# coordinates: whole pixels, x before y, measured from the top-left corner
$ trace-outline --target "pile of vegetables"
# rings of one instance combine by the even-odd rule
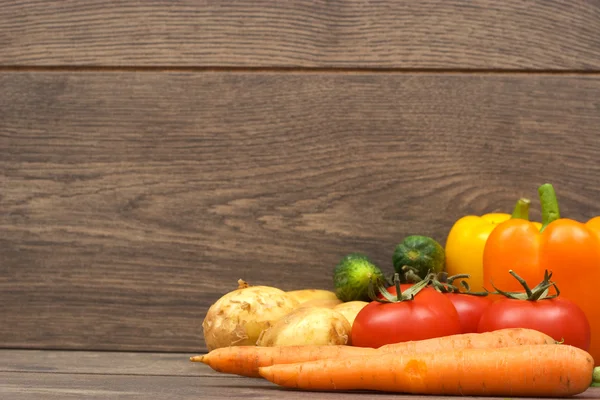
[[[357,307],[342,302],[330,291],[315,289],[298,290],[286,292],[278,288],[267,286],[254,286],[242,281],[238,288],[226,294],[214,303],[209,309],[203,323],[204,336],[208,349],[213,350],[230,346],[254,345],[259,346],[272,346],[305,344],[324,345],[349,344],[351,332],[351,324],[347,319],[353,319],[352,311]],[[339,305],[340,311],[335,310]]]
[[[208,365],[217,371],[268,380],[280,386],[311,390],[370,390],[422,394],[494,396],[568,396],[580,393],[600,378],[600,291],[594,287],[600,279],[600,216],[584,224],[561,217],[553,186],[546,184],[538,188],[543,218],[541,223],[529,221],[530,200],[520,198],[511,214],[495,213],[460,218],[450,230],[444,248],[432,237],[409,235],[396,245],[388,271],[375,264],[368,255],[356,252],[346,254],[332,269],[331,290],[311,288],[286,291],[270,286],[253,286],[241,281],[238,288],[224,295],[211,306],[203,322],[204,336],[210,353],[190,359]]]
[[[399,342],[376,349],[343,345],[331,346],[317,346],[313,345],[268,347],[246,346],[224,347],[204,355],[192,357],[191,361],[205,363],[218,372],[266,379],[278,385],[296,389],[333,391],[366,390],[436,395],[488,396],[571,396],[584,392],[593,382],[594,368],[592,359],[587,352],[573,346],[556,343],[553,338],[535,330],[516,328],[484,333],[459,334],[418,341]]]

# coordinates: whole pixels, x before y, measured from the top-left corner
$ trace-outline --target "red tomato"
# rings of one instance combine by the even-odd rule
[[[426,287],[416,294],[413,300],[404,301],[395,303],[382,303],[374,301],[367,305],[359,312],[354,321],[351,334],[353,346],[377,348],[387,344],[445,336],[462,333],[458,314],[451,301],[444,294],[437,292],[434,288]],[[390,293],[395,294],[395,288],[389,288]],[[409,287],[412,285],[402,285],[401,290]]]
[[[443,293],[443,295],[448,297],[454,306],[458,314],[461,327],[461,333],[473,333],[477,332],[480,318],[483,313],[491,304],[495,299],[491,296],[479,296],[454,293]],[[401,291],[404,291],[415,284],[409,283],[405,284],[401,284]],[[391,294],[395,295],[396,293],[395,285],[387,289]],[[377,297],[384,298],[381,294]]]
[[[444,295],[448,297],[453,304],[458,314],[462,330],[462,333],[477,333],[480,319],[485,310],[494,302],[489,296],[480,296],[457,293],[445,293]]]
[[[485,311],[481,317],[478,327],[478,332],[486,332],[506,328],[529,328],[545,333],[558,341],[564,340],[564,344],[571,345],[587,351],[590,346],[590,326],[587,317],[579,307],[569,300],[558,297],[534,301],[505,298],[492,303]]]

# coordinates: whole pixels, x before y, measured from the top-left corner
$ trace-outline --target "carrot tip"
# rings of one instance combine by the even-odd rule
[[[204,355],[196,355],[198,356],[194,356],[190,357],[190,361],[193,362],[204,362]]]
[[[270,366],[267,366],[263,367],[259,367],[258,370],[259,375],[268,380],[273,377],[272,369]]]

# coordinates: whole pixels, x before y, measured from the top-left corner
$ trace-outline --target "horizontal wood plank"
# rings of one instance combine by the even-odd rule
[[[25,350],[15,350],[5,349],[0,351],[0,372],[47,373],[74,374],[127,375],[160,376],[177,376],[212,377],[217,376],[224,377],[233,375],[220,374],[203,364],[190,362],[189,357],[196,354],[176,353],[115,352],[69,351]]]
[[[288,290],[310,287],[332,289],[332,269],[343,255],[356,250],[367,254],[388,273],[394,246],[409,234],[429,235],[443,242],[454,221],[465,214],[511,210],[518,196],[537,197],[536,186],[550,180],[559,194],[563,216],[584,220],[600,213],[600,173],[598,137],[600,122],[600,77],[584,76],[436,75],[422,74],[236,73],[70,72],[26,73],[0,73],[0,215],[0,342],[2,347],[204,352],[201,323],[209,306],[224,293],[235,288],[239,278]],[[539,220],[539,208],[534,200],[531,217]]]
[[[265,381],[254,379],[212,377],[152,376],[128,375],[34,373],[7,372],[0,372],[0,397],[15,400],[37,400],[41,398],[49,400],[78,399],[109,399],[122,398],[134,400],[138,399],[175,400],[229,399],[239,395],[243,398],[274,399],[282,394],[277,388]]]
[[[35,352],[37,356],[33,359],[27,350],[19,353],[23,358],[19,361],[17,352],[13,352],[9,357],[22,366],[16,371],[10,372],[3,371],[0,363],[0,397],[14,400],[61,399],[112,399],[116,398],[170,400],[202,399],[213,400],[237,398],[253,398],[267,400],[285,398],[290,400],[319,399],[329,400],[344,399],[372,400],[386,398],[420,400],[433,400],[450,399],[443,396],[425,396],[361,391],[347,392],[311,392],[287,390],[261,379],[221,374],[206,375],[202,372],[209,369],[206,365],[194,365],[200,373],[193,375],[178,376],[182,369],[171,358],[156,354],[123,354],[107,352],[95,355],[89,351],[81,357],[82,352],[59,352],[49,351]],[[600,397],[600,388],[591,388],[573,399],[592,399]],[[143,358],[153,367],[149,368],[137,364]],[[121,368],[119,362],[123,362],[128,366],[140,367],[130,370]],[[38,363],[39,357],[48,361],[56,359],[56,363]],[[0,351],[0,361],[6,356],[6,351]],[[156,371],[163,373],[169,371],[166,375],[155,375]],[[486,399],[499,399],[502,397],[486,397]],[[112,360],[113,368],[110,368],[108,360]],[[91,361],[91,365],[85,365],[84,361]],[[483,398],[473,396],[474,400]],[[510,397],[515,400],[520,398]]]
[[[59,1],[22,0],[0,2],[0,66],[139,66],[364,68],[453,69],[503,69],[600,70],[600,3],[586,0],[563,1],[555,0],[469,0],[383,0],[374,2],[366,0],[304,0],[282,1],[265,0],[239,1],[154,0],[141,2],[88,0],[84,2],[75,0]]]
[[[268,400],[279,400],[283,397],[290,400],[378,400],[384,399],[405,400],[454,400],[449,396],[429,396],[368,392],[312,392],[283,389],[261,379],[239,377],[229,378],[176,377],[116,376],[69,374],[40,374],[0,373],[0,396],[14,400],[38,400],[42,398],[46,400],[81,399],[108,399],[123,398],[134,400],[146,400],[150,398],[158,400],[216,400],[238,398]],[[571,399],[597,399],[600,395],[600,388],[591,388]],[[506,399],[505,397],[471,397],[472,400],[495,400]],[[542,398],[530,397],[526,398],[510,397],[511,400],[542,400]]]

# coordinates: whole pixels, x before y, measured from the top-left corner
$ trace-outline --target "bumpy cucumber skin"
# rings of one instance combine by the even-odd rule
[[[437,273],[443,271],[445,264],[445,250],[438,242],[431,238],[425,236],[415,235],[405,237],[402,243],[397,245],[393,254],[393,263],[394,269],[400,276],[402,281],[404,281],[402,268],[406,265],[417,269],[420,277],[424,279],[429,272]]]
[[[366,255],[359,253],[352,253],[347,255],[339,262],[334,271],[334,284],[336,296],[344,302],[353,301],[371,301],[368,292],[369,281],[372,277],[375,283],[375,279],[384,279],[383,273]]]

